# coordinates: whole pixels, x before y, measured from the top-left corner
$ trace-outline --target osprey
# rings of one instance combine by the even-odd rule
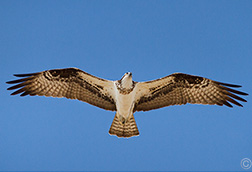
[[[241,87],[241,86],[214,81],[203,77],[190,75],[181,73],[175,73],[159,79],[145,82],[136,82],[132,80],[132,73],[129,72],[125,73],[121,79],[116,81],[111,81],[96,77],[81,70],[76,68],[67,68],[63,69],[46,70],[42,72],[26,74],[15,74],[16,77],[24,77],[24,78],[7,82],[9,84],[18,84],[8,88],[8,90],[19,89],[11,94],[12,95],[22,93],[21,96],[32,95],[58,97],[65,97],[71,99],[77,99],[106,110],[117,111],[109,131],[110,135],[115,135],[119,137],[130,137],[140,135],[133,115],[137,111],[147,111],[173,105],[180,105],[188,103],[194,104],[225,105],[229,107],[233,107],[229,102],[242,107],[243,106],[234,99],[245,102],[246,100],[236,95],[249,95],[246,93],[229,88],[230,87]]]

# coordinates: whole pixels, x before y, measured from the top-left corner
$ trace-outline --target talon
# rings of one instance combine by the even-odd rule
[[[126,120],[123,116],[121,116],[120,115],[119,120],[122,124],[125,124]]]

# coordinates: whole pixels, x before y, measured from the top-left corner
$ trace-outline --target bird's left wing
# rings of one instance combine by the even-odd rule
[[[7,82],[9,84],[18,84],[7,89],[10,90],[19,89],[10,95],[15,95],[21,93],[21,96],[31,95],[32,96],[37,95],[42,96],[61,97],[65,97],[71,99],[77,99],[107,110],[116,110],[113,93],[112,88],[113,90],[114,85],[113,81],[102,79],[91,75],[79,69],[75,68],[67,68],[63,69],[59,69],[49,70],[41,72],[28,74],[19,74],[13,75],[19,77],[24,77],[24,78]]]
[[[213,105],[215,104],[220,106],[225,105],[231,107],[233,106],[229,102],[239,106],[243,106],[234,99],[246,102],[246,100],[234,94],[243,95],[249,95],[246,93],[229,88],[227,87],[241,87],[237,85],[223,83],[214,81],[206,78],[180,73],[176,73],[160,79],[155,80],[146,82],[140,82],[136,84],[137,94],[135,104],[134,111],[146,111],[163,107],[173,105],[179,105],[188,103],[195,104],[206,104]]]

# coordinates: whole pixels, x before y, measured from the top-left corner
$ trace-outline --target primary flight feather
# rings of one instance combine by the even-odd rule
[[[119,137],[130,137],[140,135],[133,115],[137,111],[146,111],[160,108],[172,105],[180,105],[188,103],[194,104],[225,105],[229,107],[233,107],[230,103],[243,107],[237,100],[244,102],[246,102],[246,100],[236,95],[248,95],[248,94],[228,87],[232,87],[237,88],[242,86],[214,81],[203,77],[190,75],[181,73],[175,73],[159,79],[145,82],[136,82],[132,80],[132,73],[129,72],[125,73],[121,79],[116,81],[111,81],[96,77],[76,68],[67,68],[63,69],[46,70],[42,72],[27,74],[15,74],[16,77],[22,77],[22,79],[15,80],[6,82],[9,84],[17,84],[7,89],[9,90],[17,90],[10,95],[22,94],[20,96],[32,95],[59,97],[65,97],[71,99],[77,99],[88,103],[106,110],[117,111],[109,131],[110,135],[115,135]]]

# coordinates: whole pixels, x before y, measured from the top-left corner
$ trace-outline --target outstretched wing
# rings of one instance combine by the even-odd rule
[[[229,102],[239,106],[243,106],[234,99],[241,101],[246,102],[246,100],[234,94],[243,95],[248,95],[247,93],[241,92],[227,87],[242,87],[237,85],[223,83],[214,81],[206,78],[180,73],[176,73],[160,79],[155,80],[146,82],[139,82],[136,86],[137,92],[137,96],[134,111],[146,111],[163,107],[171,105],[180,105],[188,103],[195,104],[206,104],[213,105],[215,104],[220,106],[225,105],[229,107],[233,107]]]
[[[21,93],[21,96],[31,95],[32,96],[37,95],[42,96],[61,97],[65,97],[71,99],[77,99],[99,107],[108,110],[116,110],[115,103],[113,97],[113,92],[111,91],[113,87],[113,81],[105,80],[91,75],[79,69],[75,68],[68,68],[62,69],[49,70],[41,72],[28,74],[19,74],[13,75],[19,77],[24,77],[24,78],[12,81],[7,82],[5,83],[12,84],[18,84],[7,89],[10,90],[19,89],[10,95],[15,95]]]

